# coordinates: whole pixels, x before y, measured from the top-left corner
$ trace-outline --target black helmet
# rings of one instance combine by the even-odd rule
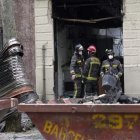
[[[5,47],[9,47],[15,45],[16,45],[20,46],[21,44],[16,38],[12,38],[10,39],[9,39],[7,43],[6,42]]]
[[[106,49],[105,51],[107,55],[114,55],[114,53],[112,49]]]
[[[10,55],[14,55],[19,54],[21,56],[23,56],[23,47],[19,41],[15,38],[12,38],[8,40],[5,45],[3,51],[3,53],[6,57]]]
[[[83,51],[83,46],[80,44],[79,44],[75,46],[75,51],[78,52],[79,51]]]

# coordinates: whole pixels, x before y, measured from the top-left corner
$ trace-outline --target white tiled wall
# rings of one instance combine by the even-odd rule
[[[125,0],[124,6],[124,10],[125,14],[123,22],[123,34],[124,42],[123,40],[124,48],[124,77],[125,93],[129,95],[133,95],[140,96],[140,84],[139,86],[140,80],[140,15],[140,0]]]
[[[53,90],[54,84],[54,79],[53,74],[54,76],[53,65],[54,52],[53,35],[53,20],[51,17],[51,1],[49,0],[35,0],[35,28],[36,54],[36,89],[41,99],[42,97],[43,92],[45,92],[47,99],[51,99],[54,98],[54,94]],[[45,66],[46,76],[44,79],[45,79],[45,86],[46,91],[43,91],[43,77],[44,77],[43,72],[43,58],[42,47],[44,44],[46,48],[45,59]]]

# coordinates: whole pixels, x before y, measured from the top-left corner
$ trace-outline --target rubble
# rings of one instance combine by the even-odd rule
[[[109,94],[103,94],[99,96],[87,96],[77,102],[79,104],[84,104],[88,103],[92,104],[90,103],[95,104],[109,104],[107,103],[112,104],[117,104],[115,103],[119,104],[117,103],[122,104],[138,104],[140,103],[140,99],[139,97],[135,98],[137,97],[132,97],[125,95],[124,94],[120,95],[118,99],[116,99],[116,96]]]

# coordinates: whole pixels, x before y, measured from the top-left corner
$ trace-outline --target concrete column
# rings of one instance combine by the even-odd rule
[[[50,0],[35,0],[35,32],[36,56],[36,89],[41,99],[44,98],[48,99],[46,100],[54,98],[54,94],[53,90],[54,84],[54,68],[53,64],[54,52],[54,47],[53,28],[53,20],[51,17],[52,8]],[[42,50],[43,44],[45,47],[46,51],[45,54],[45,76],[43,73],[43,51],[45,51],[45,50]]]
[[[127,95],[138,96],[140,95],[140,57],[140,15],[140,1],[138,0],[128,0],[124,1],[124,10],[125,14],[123,24],[123,34],[124,42],[123,40],[124,50],[124,80],[125,92]]]

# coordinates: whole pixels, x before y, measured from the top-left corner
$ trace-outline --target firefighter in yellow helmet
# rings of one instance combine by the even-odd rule
[[[97,58],[96,53],[96,47],[94,45],[90,45],[87,49],[89,57],[86,61],[84,67],[83,76],[84,74],[85,80],[85,96],[92,96],[97,95],[98,89],[98,81],[100,70],[100,60]]]
[[[70,71],[72,78],[72,79],[74,82],[74,96],[72,97],[76,98],[80,98],[82,97],[83,87],[83,75],[82,75],[84,63],[83,52],[83,46],[80,44],[79,44],[75,46],[75,51],[73,56],[72,57],[70,67]]]

